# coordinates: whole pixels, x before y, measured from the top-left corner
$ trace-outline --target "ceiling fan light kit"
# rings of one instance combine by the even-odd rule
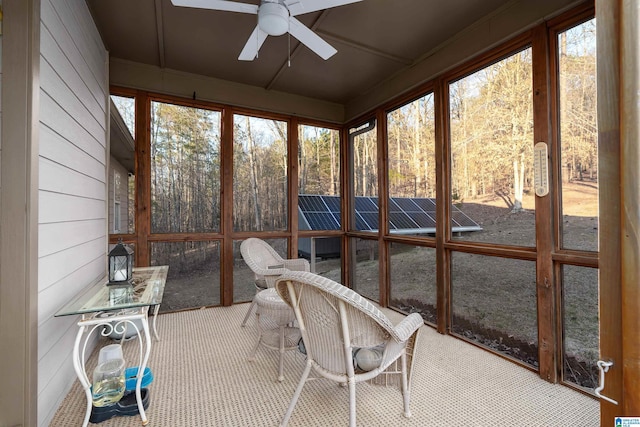
[[[178,6],[252,14],[257,14],[258,23],[245,45],[238,58],[240,60],[251,61],[255,59],[260,48],[268,36],[279,36],[288,33],[325,60],[334,55],[338,51],[296,18],[295,16],[358,2],[363,0],[308,0],[304,2],[297,0],[262,0],[259,6],[228,0],[170,0],[174,6]]]
[[[261,30],[262,30],[271,36],[279,36],[285,34],[289,29],[289,11],[285,6],[279,3],[269,3],[265,2],[259,7],[258,14],[258,24]]]

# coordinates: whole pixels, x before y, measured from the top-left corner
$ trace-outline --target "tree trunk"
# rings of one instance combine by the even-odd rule
[[[334,133],[332,130],[330,133],[330,180],[331,186],[329,195],[334,195],[338,194],[339,183],[336,180],[336,167],[335,165],[336,161],[335,142]]]
[[[307,161],[305,151],[305,139],[303,135],[298,139],[299,148],[298,146],[299,156],[298,162],[299,168],[299,181],[298,185],[300,194],[306,194],[307,192],[306,188],[307,176]]]
[[[251,131],[250,121],[249,117],[246,117],[248,155],[249,159],[252,188],[252,194],[254,205],[254,217],[257,232],[262,230],[258,193],[257,173],[255,155],[255,146],[253,142],[253,137]]]
[[[523,204],[524,173],[524,153],[521,153],[519,162],[517,158],[513,161],[514,171],[514,203],[512,213],[524,211]]]

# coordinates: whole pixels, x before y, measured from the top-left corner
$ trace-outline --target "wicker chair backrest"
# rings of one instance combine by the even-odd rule
[[[264,271],[267,270],[271,267],[278,267],[282,268],[284,260],[269,244],[262,240],[257,238],[248,238],[242,242],[240,247],[242,256],[249,268],[254,272],[256,280],[264,280]]]
[[[307,353],[320,367],[337,375],[347,375],[348,364],[353,364],[352,353],[355,348],[372,347],[387,343],[394,334],[393,325],[383,313],[367,300],[352,290],[336,282],[312,273],[300,272],[287,272],[276,281],[276,288],[281,297],[292,306],[295,297],[303,325],[302,331]],[[292,297],[287,284],[292,284],[295,293]],[[345,349],[345,340],[348,340],[348,349]],[[346,316],[341,316],[341,309]]]

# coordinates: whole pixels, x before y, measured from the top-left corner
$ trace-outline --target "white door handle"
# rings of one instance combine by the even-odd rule
[[[608,371],[611,366],[613,366],[613,362],[609,361],[604,361],[600,360],[596,362],[599,369],[599,386],[593,390],[596,396],[607,401],[616,405],[618,405],[618,402],[608,397],[601,394],[601,392],[604,388],[605,384],[605,375]]]

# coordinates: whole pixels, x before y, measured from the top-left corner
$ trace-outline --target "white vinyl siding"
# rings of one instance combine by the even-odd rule
[[[48,426],[60,403],[76,379],[71,358],[74,339],[77,332],[76,317],[54,318],[54,314],[71,299],[76,297],[82,290],[104,278],[106,261],[107,233],[107,184],[106,180],[107,154],[108,93],[107,54],[84,0],[41,0],[40,113],[38,251],[38,425]]]

